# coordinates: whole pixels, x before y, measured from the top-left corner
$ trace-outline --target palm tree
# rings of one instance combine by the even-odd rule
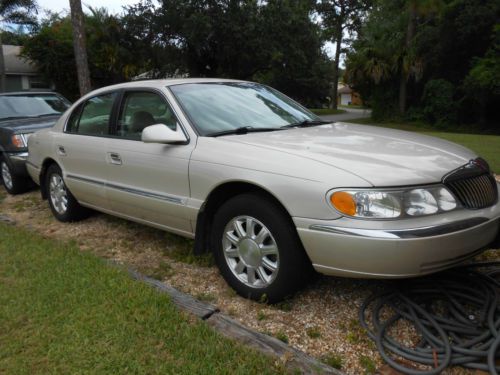
[[[91,90],[90,77],[86,46],[86,41],[84,23],[84,15],[82,9],[81,0],[70,0],[71,16],[73,35],[73,39],[74,49],[77,71],[80,93],[83,96]]]
[[[35,0],[0,0],[0,23],[3,22],[19,24],[33,24],[37,22],[33,15],[37,10],[37,5]],[[0,32],[0,92],[4,92],[6,87],[5,65],[1,37],[1,29]]]

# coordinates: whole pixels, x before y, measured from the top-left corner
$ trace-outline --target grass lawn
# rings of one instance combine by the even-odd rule
[[[427,126],[409,123],[376,123],[367,117],[362,119],[348,120],[345,122],[352,122],[360,124],[372,125],[422,133],[424,134],[441,138],[460,144],[474,151],[488,161],[492,170],[499,174],[500,174],[500,136],[493,135],[473,134],[458,132],[443,131],[430,128]]]
[[[178,311],[168,297],[141,283],[134,281],[123,271],[107,265],[97,257],[80,251],[74,244],[61,243],[46,239],[29,231],[0,223],[0,374],[60,373],[65,374],[83,373],[212,374],[282,373],[283,369],[275,367],[274,361],[221,336],[204,324]]]
[[[361,105],[339,105],[340,108],[344,108],[359,109],[367,109],[369,108]]]
[[[341,109],[320,108],[319,108],[309,108],[309,110],[317,115],[328,115],[341,114],[346,112],[345,110]]]

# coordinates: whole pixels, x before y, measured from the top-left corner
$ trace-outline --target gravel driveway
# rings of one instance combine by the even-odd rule
[[[200,299],[210,302],[245,325],[277,337],[295,347],[340,368],[348,374],[372,373],[383,365],[374,345],[365,335],[357,319],[358,310],[363,300],[372,292],[386,285],[390,281],[356,280],[319,276],[291,300],[274,306],[253,302],[237,296],[225,283],[209,256],[198,258],[191,255],[192,242],[174,235],[106,215],[97,213],[83,222],[66,224],[58,222],[52,217],[46,202],[41,200],[38,190],[22,195],[0,197],[0,214],[8,215],[21,225],[51,238],[76,242],[83,251],[90,251],[101,257],[117,260],[141,272],[162,280]],[[500,259],[499,251],[490,250],[483,257],[491,259]],[[455,368],[446,372],[450,374],[475,373],[466,370]],[[403,327],[399,335],[411,335],[411,331]]]

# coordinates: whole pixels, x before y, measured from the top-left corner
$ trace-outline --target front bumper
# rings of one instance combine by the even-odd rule
[[[389,227],[392,222],[376,223],[377,228],[369,228],[370,223],[345,219],[324,221],[300,218],[294,218],[298,233],[306,251],[316,270],[321,273],[329,275],[364,278],[399,278],[417,276],[432,273],[454,266],[483,251],[500,233],[500,203],[495,206],[484,210],[471,217],[440,219],[440,224],[421,225],[425,222],[420,220],[419,225],[411,226],[409,224],[393,222],[393,228]]]
[[[26,161],[28,157],[28,152],[7,152],[5,154],[10,165],[11,170],[13,174],[25,177],[28,177],[26,166]]]

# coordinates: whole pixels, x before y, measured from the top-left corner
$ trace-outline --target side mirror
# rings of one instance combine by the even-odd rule
[[[177,131],[173,131],[167,126],[163,124],[156,124],[145,127],[142,132],[141,140],[146,143],[155,143],[170,144],[186,142],[187,138],[178,125],[177,127]]]

